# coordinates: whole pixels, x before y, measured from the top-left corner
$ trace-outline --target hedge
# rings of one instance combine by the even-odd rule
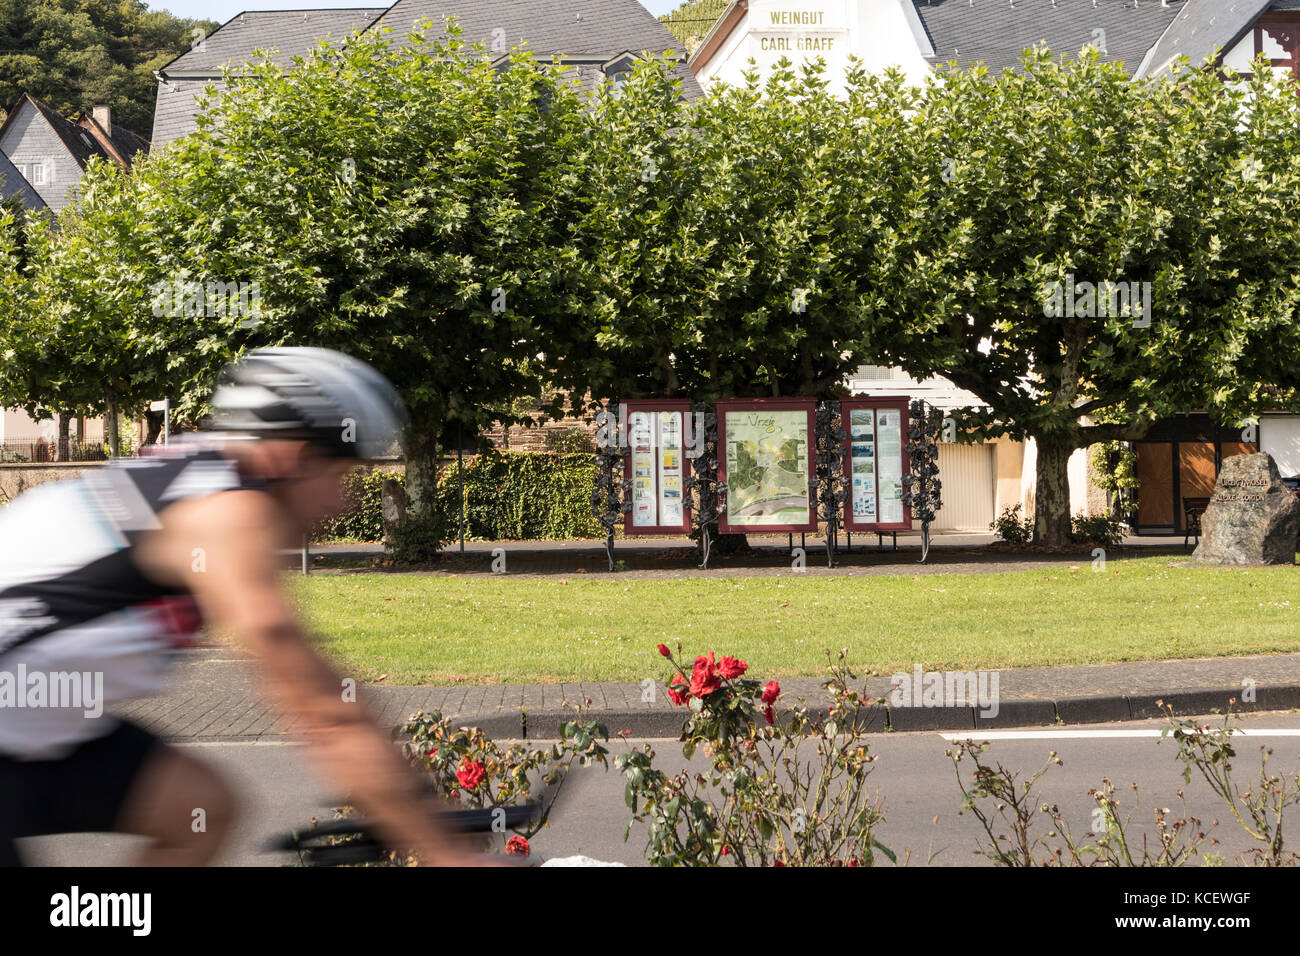
[[[466,537],[483,540],[595,538],[603,536],[602,529],[591,512],[591,495],[594,489],[595,466],[592,455],[494,451],[464,459]],[[405,482],[401,471],[367,468],[351,473],[345,480],[345,494],[350,504],[345,512],[317,526],[312,540],[347,540],[376,541],[382,539],[381,484],[387,476]],[[434,513],[442,533],[449,539],[458,536],[457,469],[454,463],[440,470]]]

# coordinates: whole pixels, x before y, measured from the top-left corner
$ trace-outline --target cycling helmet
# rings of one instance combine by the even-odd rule
[[[264,438],[306,439],[341,457],[372,458],[391,453],[395,444],[400,444],[409,417],[397,391],[384,376],[365,363],[334,350],[308,347],[276,347],[255,349],[221,371],[211,403],[211,429]]]

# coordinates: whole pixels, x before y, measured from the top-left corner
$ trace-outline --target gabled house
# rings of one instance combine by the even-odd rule
[[[390,29],[400,37],[425,20],[438,24],[455,16],[467,42],[482,41],[489,49],[505,56],[513,47],[525,45],[543,63],[557,57],[573,68],[587,90],[603,79],[614,81],[629,71],[637,57],[666,55],[677,62],[672,75],[682,82],[682,95],[692,100],[704,94],[693,72],[687,67],[685,46],[637,0],[571,0],[562,4],[535,0],[398,0],[370,27],[371,32]]]
[[[605,79],[617,82],[639,56],[667,54],[677,61],[674,72],[689,99],[703,95],[694,74],[687,68],[683,45],[636,0],[577,0],[562,4],[529,0],[399,0],[390,7],[333,10],[249,11],[237,15],[197,45],[160,69],[152,144],[157,148],[197,130],[198,95],[210,86],[218,93],[224,88],[223,69],[230,68],[235,76],[256,50],[270,51],[276,64],[287,68],[295,56],[306,55],[322,41],[336,46],[353,33],[390,31],[399,41],[425,20],[438,24],[456,16],[467,42],[480,41],[503,61],[513,47],[526,43],[539,61],[548,62],[555,56],[571,67],[587,90]]]
[[[92,158],[99,158],[127,169],[137,154],[148,150],[149,143],[130,131],[113,125],[109,107],[96,107],[73,122],[25,92],[0,126],[0,149],[49,209],[56,212],[77,198],[81,178]]]
[[[238,14],[211,34],[195,42],[192,48],[161,67],[155,74],[158,80],[152,142],[156,149],[195,130],[199,95],[211,85],[218,93],[224,89],[223,71],[229,67],[237,75],[240,68],[251,60],[255,50],[270,51],[272,61],[282,67],[289,67],[295,57],[308,55],[321,41],[337,46],[354,32],[364,29],[386,11],[387,7],[359,7],[348,9],[278,11],[248,11]]]

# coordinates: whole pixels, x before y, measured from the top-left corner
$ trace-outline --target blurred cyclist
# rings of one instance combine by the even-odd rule
[[[137,861],[143,865],[198,865],[214,859],[234,821],[236,800],[215,772],[132,723],[100,713],[104,705],[164,690],[168,651],[206,624],[233,633],[257,660],[275,703],[301,726],[320,770],[349,793],[390,847],[413,850],[424,863],[469,862],[435,825],[418,780],[358,703],[346,702],[341,678],[312,647],[283,589],[277,552],[342,505],[340,479],[361,460],[384,454],[401,437],[407,414],[392,384],[366,364],[339,353],[315,348],[257,349],[223,372],[213,397],[212,431],[202,440],[168,445],[149,458],[116,462],[71,481],[42,486],[0,510],[0,865],[20,865],[15,839],[38,834],[112,831],[143,835],[153,842]],[[206,815],[206,832],[193,832],[196,809]]]

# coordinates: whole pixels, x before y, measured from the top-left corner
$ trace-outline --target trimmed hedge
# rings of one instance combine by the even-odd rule
[[[466,537],[480,540],[602,538],[603,531],[591,511],[591,495],[594,489],[595,466],[591,455],[493,451],[465,459]],[[392,477],[404,482],[403,473],[377,469],[360,469],[345,478],[345,494],[351,504],[345,512],[319,525],[312,540],[350,540],[377,541],[382,539],[381,488],[383,478]],[[457,470],[454,463],[440,470],[435,505],[436,524],[448,539],[458,536]]]

